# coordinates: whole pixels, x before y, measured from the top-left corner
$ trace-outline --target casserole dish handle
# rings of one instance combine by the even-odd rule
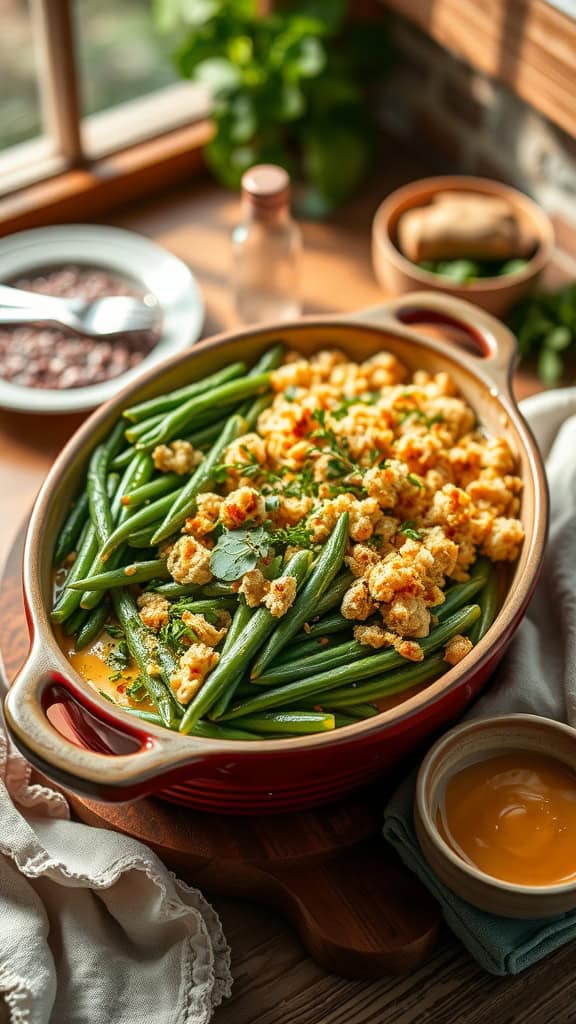
[[[358,312],[354,318],[374,323],[384,328],[388,323],[395,328],[402,324],[409,329],[409,334],[430,343],[430,336],[424,337],[413,325],[426,325],[455,328],[463,332],[474,345],[477,351],[472,353],[472,358],[478,358],[479,366],[498,390],[511,396],[511,378],[518,355],[517,344],[513,334],[501,321],[469,302],[446,295],[432,292],[414,292]],[[449,342],[433,339],[438,346],[445,347]]]
[[[230,760],[230,748],[241,745],[212,739],[209,744],[189,736],[182,736],[123,713],[111,704],[109,709],[73,683],[47,662],[47,650],[37,643],[8,691],[4,707],[5,718],[11,737],[26,759],[43,774],[71,791],[109,802],[121,802],[141,797],[166,785],[190,777],[210,758],[211,769],[218,760]]]

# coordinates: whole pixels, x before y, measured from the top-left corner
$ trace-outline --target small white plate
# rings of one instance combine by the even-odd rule
[[[144,237],[132,232],[108,226],[70,224],[21,232],[0,240],[0,282],[6,282],[35,270],[65,264],[103,268],[135,281],[156,297],[162,309],[162,334],[157,344],[138,366],[112,379],[89,386],[59,390],[25,387],[0,379],[0,407],[36,413],[69,413],[89,410],[104,402],[150,366],[193,344],[200,336],[204,321],[204,304],[197,282],[186,265],[179,259]]]

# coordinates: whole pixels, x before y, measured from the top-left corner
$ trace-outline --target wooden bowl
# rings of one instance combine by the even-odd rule
[[[441,881],[461,898],[487,912],[515,918],[539,918],[553,916],[576,908],[576,880],[549,886],[518,885],[492,877],[459,857],[441,836],[436,823],[439,801],[447,780],[460,769],[485,758],[513,751],[528,751],[551,756],[576,772],[576,729],[539,716],[516,714],[475,721],[457,727],[444,735],[430,750],[421,765],[417,780],[415,804],[415,826],[423,854],[431,867]]]
[[[554,232],[550,219],[540,207],[523,193],[497,181],[469,176],[440,176],[413,182],[391,193],[378,208],[373,221],[372,234],[372,258],[376,276],[387,293],[397,295],[421,289],[431,289],[445,294],[469,300],[496,316],[503,317],[521,299],[532,291],[550,259],[554,244]],[[435,195],[446,190],[478,193],[505,199],[513,209],[520,221],[539,241],[536,252],[521,272],[500,277],[486,278],[464,285],[454,284],[433,273],[422,269],[405,257],[397,246],[397,227],[401,215],[410,209],[429,205]]]
[[[525,611],[539,576],[546,537],[548,500],[544,470],[537,446],[511,395],[510,378],[516,352],[515,339],[503,325],[475,307],[437,294],[426,293],[408,297],[349,318],[312,318],[229,333],[205,342],[149,371],[97,411],[81,427],[59,456],[37,498],[29,525],[24,556],[24,586],[31,636],[30,657],[10,689],[5,706],[6,723],[18,747],[42,772],[71,789],[99,799],[120,801],[151,793],[201,809],[238,814],[287,811],[317,805],[344,795],[397,764],[429,734],[460,715],[489,678]],[[326,346],[340,347],[358,361],[388,349],[412,370],[447,371],[489,432],[506,437],[517,457],[524,486],[521,515],[526,537],[518,560],[511,568],[509,593],[495,622],[468,657],[430,685],[417,690],[378,716],[329,733],[267,742],[224,741],[185,736],[138,721],[97,694],[74,670],[59,646],[50,623],[53,547],[69,503],[84,476],[91,452],[111,428],[125,406],[197,380],[240,358],[251,364],[278,338],[306,356]],[[413,325],[425,323],[462,330],[475,355],[446,340],[426,336]],[[74,740],[64,738],[49,718],[54,703],[66,708]]]

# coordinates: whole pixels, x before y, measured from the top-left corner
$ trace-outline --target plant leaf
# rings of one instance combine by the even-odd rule
[[[348,197],[359,183],[367,169],[370,150],[370,144],[364,133],[333,124],[323,130],[319,128],[307,134],[304,141],[304,164],[307,175],[311,182],[328,201],[338,204]]]
[[[550,386],[556,385],[560,379],[562,374],[563,366],[562,360],[558,353],[552,349],[544,347],[540,352],[538,359],[538,372],[544,383]]]
[[[229,582],[237,580],[245,573],[255,568],[260,560],[268,557],[270,550],[270,538],[266,531],[261,526],[251,530],[236,530],[228,531],[221,536],[212,552],[210,563],[210,567],[213,574],[218,579]]]
[[[572,341],[572,333],[567,326],[558,326],[551,331],[545,338],[545,346],[548,348],[558,352],[562,351],[569,347]]]

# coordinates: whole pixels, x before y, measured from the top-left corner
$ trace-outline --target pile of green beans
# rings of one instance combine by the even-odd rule
[[[284,350],[281,343],[270,348],[250,370],[239,361],[199,381],[128,407],[107,437],[100,440],[89,457],[85,485],[73,502],[56,542],[53,561],[61,581],[50,617],[81,651],[109,628],[120,630],[148,707],[121,706],[144,721],[196,737],[227,740],[249,740],[320,733],[353,724],[379,714],[378,702],[431,683],[447,669],[442,650],[453,636],[464,632],[477,644],[493,622],[501,600],[499,578],[487,559],[478,559],[468,580],[447,589],[428,636],[419,640],[423,660],[409,662],[393,649],[376,650],[353,639],[353,623],[340,614],[341,600],[355,578],[343,565],[349,530],[348,513],[343,511],[323,547],[297,551],[289,558],[273,557],[268,576],[294,576],[297,590],[293,605],[278,619],[265,607],[250,608],[234,585],[215,579],[205,585],[178,583],[169,574],[165,543],[176,539],[186,519],[195,513],[198,496],[218,484],[218,471],[230,443],[256,427],[259,415],[271,403],[270,374],[282,361]],[[206,615],[215,625],[224,611],[232,621],[218,649],[219,661],[185,708],[170,689],[179,661],[169,636],[150,631],[141,619],[136,598],[144,590],[169,600],[171,618],[187,612]],[[175,439],[186,439],[203,452],[203,460],[186,475],[155,469],[152,449]]]

